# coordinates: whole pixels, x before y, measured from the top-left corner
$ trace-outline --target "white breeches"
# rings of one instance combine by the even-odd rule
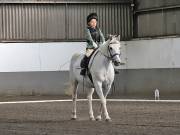
[[[85,55],[88,57],[91,55],[94,50],[95,49],[86,49],[86,51]]]

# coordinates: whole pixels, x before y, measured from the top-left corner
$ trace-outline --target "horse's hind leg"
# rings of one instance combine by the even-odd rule
[[[78,84],[75,80],[73,83],[73,87],[72,98],[73,106],[72,110],[72,114],[71,118],[72,120],[76,120],[77,119],[76,108],[77,95],[77,91],[78,87],[77,88]]]
[[[93,120],[91,121],[95,120],[94,117],[92,106],[92,96],[94,92],[94,88],[90,88],[88,92],[88,96],[87,97],[89,105],[89,114],[90,120]]]

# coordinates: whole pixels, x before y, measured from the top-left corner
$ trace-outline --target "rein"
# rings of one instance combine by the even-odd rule
[[[110,56],[105,55],[105,54],[100,51],[98,52],[101,52],[104,56],[110,60],[114,60],[112,59],[117,55],[121,55],[117,53],[113,54],[111,54],[111,51],[109,45],[108,47],[108,52]]]
[[[108,51],[110,55],[111,56],[107,56],[100,51],[99,48],[96,49],[92,57],[91,64],[90,62],[89,69],[90,69],[94,60],[94,59],[99,52],[100,52],[106,57],[110,60],[114,60],[112,59],[117,55],[121,55],[117,53],[116,53],[112,55],[110,49],[109,45],[108,47]]]
[[[88,68],[90,69],[94,60],[94,59],[98,53],[99,52],[101,52],[97,49],[96,49],[92,57],[92,60],[89,62],[91,62]]]

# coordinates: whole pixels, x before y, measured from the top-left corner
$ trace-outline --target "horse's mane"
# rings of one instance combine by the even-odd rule
[[[108,49],[107,49],[110,42],[110,39],[108,39],[104,44],[99,47],[99,50],[103,55],[107,55]]]
[[[104,55],[107,56],[108,54],[108,48],[109,44],[119,44],[120,42],[115,38],[110,39],[110,37],[104,44],[99,47],[99,51]]]

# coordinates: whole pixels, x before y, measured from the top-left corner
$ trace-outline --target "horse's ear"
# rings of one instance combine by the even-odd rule
[[[120,42],[120,35],[118,35],[117,38]]]
[[[112,40],[113,36],[114,35],[109,34],[108,37],[108,39]]]

